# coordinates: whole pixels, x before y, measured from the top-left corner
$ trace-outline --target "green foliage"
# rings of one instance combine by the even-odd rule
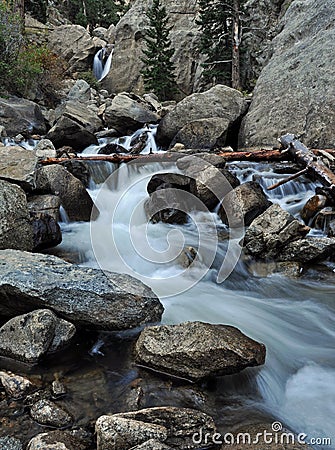
[[[147,48],[143,50],[144,57],[142,60],[146,66],[141,73],[143,77],[146,90],[154,92],[161,100],[166,100],[172,97],[176,90],[175,76],[174,73],[175,68],[171,61],[174,51],[171,47],[171,42],[169,38],[169,34],[171,29],[168,24],[169,21],[165,7],[161,5],[160,0],[153,0],[152,7],[148,10],[146,14],[149,20],[149,27],[146,31],[144,39]]]
[[[111,24],[116,24],[119,20],[120,16],[125,11],[124,0],[115,1],[113,0],[75,0],[67,3],[65,12],[68,16],[72,23],[76,23],[85,27],[89,26],[91,30],[98,26],[100,26],[108,28]]]
[[[48,4],[47,0],[25,0],[25,11],[30,13],[32,17],[33,17],[43,23],[47,22],[47,4]]]
[[[99,90],[100,88],[100,86],[98,80],[97,80],[91,70],[87,72],[80,72],[79,77],[81,79],[85,81],[94,89]]]

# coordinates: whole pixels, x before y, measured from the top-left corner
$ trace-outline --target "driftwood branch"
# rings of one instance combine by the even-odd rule
[[[308,169],[304,169],[300,171],[278,182],[268,187],[267,190],[272,190],[285,184],[292,180],[296,179],[305,174],[307,174]]]

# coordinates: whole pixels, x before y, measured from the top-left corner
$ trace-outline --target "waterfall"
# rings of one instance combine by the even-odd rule
[[[95,77],[98,81],[100,81],[105,78],[108,74],[110,70],[111,67],[114,50],[114,45],[113,45],[111,50],[106,60],[107,52],[107,48],[105,47],[99,50],[94,57],[93,66],[93,73]]]

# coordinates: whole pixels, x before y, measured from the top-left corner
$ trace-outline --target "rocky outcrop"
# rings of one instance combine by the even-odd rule
[[[168,113],[164,117],[159,124],[157,132],[157,139],[160,144],[164,145],[168,145],[172,142],[172,146],[176,142],[187,145],[191,144],[197,148],[221,146],[225,144],[228,128],[247,110],[247,104],[242,94],[238,91],[222,85],[217,85],[203,93],[192,94],[181,101]]]
[[[26,250],[31,251],[33,247],[33,231],[30,220],[25,193],[20,187],[0,180],[0,249],[10,248],[20,250]]]
[[[192,436],[201,429],[205,433],[215,434],[216,428],[213,419],[206,414],[193,409],[170,407],[155,407],[132,412],[102,416],[96,421],[97,444],[97,450],[122,450],[146,443],[151,439],[155,439],[171,448],[182,450],[199,448],[201,441],[197,444],[193,443]],[[140,448],[150,448],[145,446]],[[156,447],[164,449],[166,447]]]
[[[150,369],[167,374],[195,381],[214,376],[226,375],[239,372],[245,368],[264,364],[265,358],[265,346],[244,335],[236,328],[224,325],[213,325],[201,322],[188,322],[178,325],[169,325],[148,327],[143,330],[138,339],[135,349],[135,358],[138,363]]]
[[[42,167],[37,172],[37,182],[36,189],[40,192],[53,194],[59,197],[62,205],[66,211],[70,220],[75,221],[90,221],[92,212],[94,205],[92,200],[82,183],[63,167],[58,165],[54,165],[52,166]]]
[[[140,75],[143,65],[141,59],[143,55],[142,50],[146,47],[143,39],[144,31],[149,23],[145,13],[150,5],[149,0],[137,0],[119,22],[116,27],[115,45],[112,68],[102,85],[111,92],[131,91],[139,94],[143,94],[143,82]],[[182,95],[188,95],[192,93],[197,85],[201,71],[201,60],[196,49],[199,37],[198,29],[195,20],[198,9],[197,0],[170,1],[164,0],[161,2],[166,8],[172,28],[170,35],[172,43],[172,47],[175,51],[172,61],[176,67],[176,73],[177,83]]]
[[[261,186],[257,182],[251,181],[242,184],[231,191],[225,196],[219,210],[219,215],[223,223],[231,227],[249,226],[253,220],[267,209],[272,204],[267,198]]]
[[[0,306],[0,314],[12,316],[16,313],[31,311],[38,307],[49,308],[64,318],[78,325],[109,330],[119,330],[133,328],[142,324],[160,321],[163,311],[163,307],[154,293],[149,288],[139,281],[129,276],[82,267],[70,264],[58,258],[49,255],[35,254],[8,250],[0,252],[0,257],[3,262],[0,275],[0,295],[2,299]]]
[[[59,406],[53,402],[49,400],[44,399],[40,400],[33,405],[30,410],[30,414],[33,419],[40,424],[58,428],[63,428],[68,426],[72,424],[73,419],[69,413]]]
[[[0,355],[28,363],[34,364],[38,362],[41,357],[52,351],[56,351],[70,341],[77,329],[70,323],[58,318],[55,314],[47,310],[37,310],[14,318],[5,323],[0,329]]]
[[[26,450],[87,450],[90,446],[90,439],[88,439],[85,432],[75,431],[66,431],[57,430],[39,434],[30,440]]]
[[[25,149],[19,146],[6,146],[4,147],[0,147],[0,178],[10,181],[11,183],[15,183],[19,185],[24,189],[28,191],[35,188],[36,178],[35,172],[37,164],[37,156],[30,150]]]
[[[335,144],[335,137],[333,131],[335,124],[335,114],[333,106],[333,101],[335,94],[335,86],[333,82],[332,55],[335,50],[335,42],[334,9],[332,0],[307,0],[303,2],[295,0],[290,5],[282,21],[282,31],[273,41],[273,55],[261,74],[257,82],[250,109],[244,120],[240,134],[240,144],[247,147],[277,144],[277,138],[286,133],[293,133],[303,138],[305,145],[314,148],[333,148]]]
[[[5,128],[8,136],[15,136],[20,133],[25,135],[38,134],[46,134],[46,126],[40,107],[34,102],[21,98],[12,97],[7,99],[0,98],[0,122]]]

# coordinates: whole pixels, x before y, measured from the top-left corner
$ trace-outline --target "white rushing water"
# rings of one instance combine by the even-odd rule
[[[90,193],[96,200],[101,215],[97,221],[90,224],[63,224],[64,248],[78,248],[85,257],[87,265],[133,275],[150,285],[163,301],[165,308],[163,323],[177,323],[196,320],[233,325],[249,336],[265,344],[268,351],[264,368],[247,370],[252,388],[246,397],[258,407],[270,413],[296,432],[307,434],[306,442],[313,438],[331,438],[333,445],[323,448],[335,448],[335,429],[334,425],[335,409],[335,362],[334,347],[335,339],[334,314],[335,285],[329,285],[306,280],[294,280],[277,274],[263,279],[250,275],[242,261],[238,262],[232,275],[221,284],[215,282],[217,268],[207,269],[209,263],[206,259],[211,251],[211,237],[219,220],[215,214],[194,214],[194,223],[184,226],[147,223],[143,203],[147,197],[146,186],[153,174],[168,169],[157,164],[121,166],[119,171],[114,165],[104,166],[104,170],[115,172],[104,185],[92,183]],[[308,198],[314,194],[314,186],[306,180],[302,182],[291,182],[272,192],[270,199],[296,215]],[[269,185],[286,176],[266,171],[261,165],[247,164],[230,165],[244,182],[253,179],[259,180],[264,185]],[[177,264],[175,257],[185,245],[199,246],[198,232],[199,228],[208,233],[200,260],[188,269],[184,269]],[[216,249],[222,260],[227,250],[227,242],[221,242]],[[235,385],[236,395],[245,396],[245,392]],[[255,383],[260,393],[254,395]]]
[[[114,51],[114,47],[113,45],[111,50],[109,54],[106,59],[107,52],[107,48],[105,48],[105,47],[101,49],[95,54],[93,64],[93,73],[96,79],[99,81],[103,80],[108,74],[111,68],[113,55]]]

